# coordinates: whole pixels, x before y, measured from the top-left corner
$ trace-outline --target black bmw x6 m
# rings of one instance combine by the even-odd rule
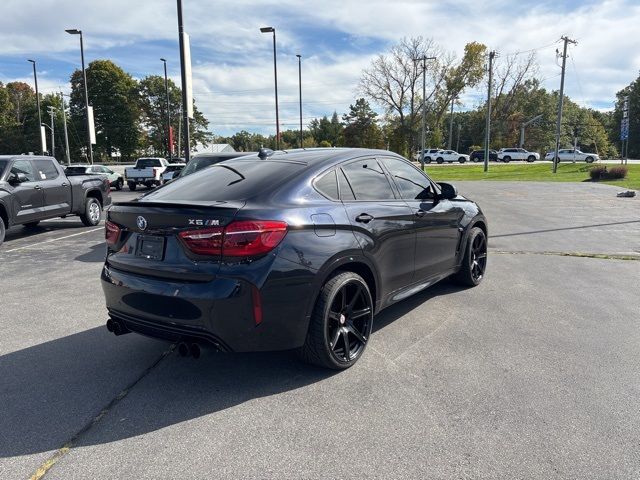
[[[107,256],[101,276],[109,317],[107,328],[117,334],[135,332],[180,343],[178,349],[182,355],[199,354],[199,345],[210,343],[220,350],[239,352],[296,349],[304,360],[333,369],[348,368],[360,358],[370,338],[374,316],[383,309],[449,276],[470,287],[479,284],[484,277],[487,259],[487,221],[477,205],[461,196],[451,184],[437,184],[405,159],[387,151],[359,149],[314,149],[276,152],[265,150],[256,155],[229,160],[189,176],[180,178],[132,202],[114,204],[109,211],[106,226]]]

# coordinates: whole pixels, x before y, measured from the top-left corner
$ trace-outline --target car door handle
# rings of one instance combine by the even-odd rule
[[[42,190],[42,187],[38,185],[37,185],[33,187],[35,188],[33,189],[38,190]]]
[[[420,217],[421,217],[425,216],[427,212],[421,209],[420,209],[415,212],[415,216]]]
[[[61,186],[66,187],[68,186],[68,183],[64,182],[61,184]]]
[[[375,218],[369,214],[363,213],[356,217],[356,221],[359,222],[364,223],[368,223]]]

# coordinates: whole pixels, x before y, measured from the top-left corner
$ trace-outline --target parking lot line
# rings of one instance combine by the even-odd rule
[[[10,253],[16,251],[33,247],[40,245],[57,241],[89,233],[104,229],[104,227],[101,227],[69,235],[48,240],[32,244],[19,247],[12,249],[6,251],[6,253]]]

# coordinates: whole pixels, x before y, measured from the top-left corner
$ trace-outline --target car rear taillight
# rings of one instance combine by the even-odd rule
[[[287,223],[279,221],[244,220],[231,223],[224,228],[220,227],[206,228],[181,232],[179,236],[190,251],[200,255],[219,255],[231,257],[245,257],[262,255],[271,251],[280,243],[287,233]]]
[[[223,227],[213,227],[181,232],[180,231],[179,236],[190,251],[199,255],[221,255],[222,249],[222,245]]]
[[[118,225],[109,221],[105,221],[105,238],[107,245],[111,246],[116,244],[120,238],[121,229]]]

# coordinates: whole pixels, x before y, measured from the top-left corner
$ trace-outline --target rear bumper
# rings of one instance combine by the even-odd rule
[[[105,264],[102,270],[101,280],[109,316],[121,323],[129,330],[152,337],[173,341],[195,341],[213,344],[220,350],[241,352],[254,351],[284,350],[300,347],[304,342],[308,325],[307,309],[311,288],[311,280],[305,275],[289,277],[286,282],[271,275],[259,288],[245,279],[218,276],[211,281],[197,282],[179,282],[122,271]],[[256,294],[262,313],[262,320],[258,323],[255,316]]]

